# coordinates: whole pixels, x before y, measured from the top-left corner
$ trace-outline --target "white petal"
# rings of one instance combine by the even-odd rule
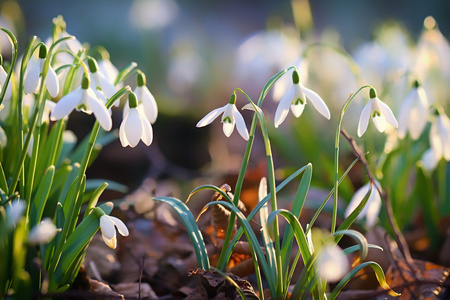
[[[379,115],[381,116],[376,115],[375,118],[373,115],[372,118],[373,122],[378,131],[382,133],[383,132],[385,131],[386,127],[386,120],[383,114]]]
[[[139,114],[136,108],[130,108],[128,116],[126,120],[124,120],[124,126],[125,134],[129,143],[131,147],[135,147],[139,142],[141,138],[142,134],[142,125],[141,121],[139,117]]]
[[[97,72],[99,73],[100,86],[104,94],[108,99],[112,97],[117,91],[117,90],[113,84],[101,73]]]
[[[375,99],[381,111],[382,117],[383,115],[387,123],[396,128],[398,127],[398,123],[394,115],[389,106],[382,101],[376,98]]]
[[[233,113],[233,108],[235,108],[235,105],[231,104],[227,104],[225,108],[225,110],[222,117],[223,129],[224,134],[228,137],[231,135],[235,127],[236,121],[236,120]]]
[[[28,71],[25,76],[24,83],[24,90],[25,94],[27,94],[34,93],[38,87],[40,80],[40,71],[41,73],[39,61],[40,60],[36,61],[30,60],[28,67],[29,67]]]
[[[436,155],[436,154],[431,147],[423,153],[421,160],[423,164],[424,169],[428,170],[426,171],[431,171],[435,169],[441,157]]]
[[[31,244],[46,244],[50,242],[55,236],[57,234],[58,230],[50,218],[45,218],[37,225],[30,230],[28,238],[28,242]]]
[[[117,242],[116,235],[115,235],[110,239],[106,238],[102,233],[102,237],[106,245],[113,249],[115,249],[117,246]]]
[[[364,209],[365,211],[364,215],[366,216],[366,223],[369,228],[372,228],[375,224],[377,220],[381,206],[381,198],[375,186],[376,185],[373,185],[370,197]]]
[[[442,146],[442,154],[444,158],[448,161],[450,160],[450,121],[446,115],[441,114],[438,119],[438,125],[439,135],[441,136]]]
[[[366,196],[370,189],[370,184],[368,183],[363,186],[356,191],[353,196],[345,211],[345,216],[348,217],[356,208],[361,202],[365,196]],[[364,216],[362,212],[358,215],[358,217],[356,218],[360,219]]]
[[[292,101],[294,94],[294,87],[291,87],[288,91],[283,97],[280,101],[275,112],[274,123],[275,128],[279,128],[277,127],[284,121],[288,114]]]
[[[113,216],[109,216],[109,217],[114,224],[117,228],[119,232],[122,236],[128,236],[129,234],[128,228],[126,226],[121,220]]]
[[[429,135],[430,144],[434,154],[438,160],[443,156],[443,151],[441,136],[439,135],[439,131],[438,127],[437,120],[436,121],[432,123],[430,131],[430,137]]]
[[[249,133],[248,133],[244,119],[240,113],[237,109],[235,105],[233,105],[233,115],[236,122],[236,126],[239,133],[246,141],[249,139]]]
[[[125,123],[128,116],[128,113],[125,118],[123,120],[120,126],[119,131],[119,137],[122,147],[126,147],[130,145],[130,144],[127,138],[125,130]]]
[[[100,218],[100,226],[102,233],[102,235],[106,237],[108,239],[112,239],[116,234],[114,223],[110,218],[110,217],[106,215],[102,215]]]
[[[349,267],[349,263],[342,250],[339,246],[325,245],[320,251],[317,257],[317,261],[316,263],[320,277],[324,279],[329,282],[335,282],[339,280],[347,274]]]
[[[141,136],[141,140],[148,146],[152,143],[153,137],[153,131],[152,127],[150,123],[147,119],[145,113],[140,109],[138,109],[139,114],[142,126],[143,131]]]
[[[143,87],[137,87],[135,90],[136,95],[138,100],[141,101],[144,109],[145,114],[148,120],[151,124],[155,123],[157,117],[158,111],[157,104],[154,97],[146,86],[141,86]]]
[[[305,106],[305,104],[298,103],[300,104],[292,104],[290,107],[292,112],[296,118],[301,117],[299,116],[303,113]]]
[[[359,121],[357,133],[360,138],[363,134],[364,134],[367,129],[370,117],[371,111],[371,100],[368,100],[370,101],[366,104],[361,113]]]
[[[62,118],[70,114],[75,107],[80,104],[81,96],[82,98],[82,93],[81,88],[77,88],[77,89],[71,92],[60,99],[56,104],[51,114],[51,115],[50,119],[54,121]]]
[[[413,140],[417,140],[419,138],[425,127],[427,122],[427,109],[423,108],[415,107],[410,111],[410,118],[409,120],[408,127],[411,137]],[[399,125],[400,127],[400,122]]]
[[[233,119],[231,123],[229,122],[223,122],[223,130],[224,134],[229,138],[234,130],[235,125],[236,121]]]
[[[406,135],[407,130],[410,123],[411,116],[411,112],[413,108],[414,100],[417,94],[415,90],[412,90],[404,101],[400,109],[399,117],[398,124],[399,122],[398,130],[398,134],[399,138],[403,139]]]
[[[303,86],[301,86],[301,88],[306,96],[310,101],[319,113],[323,115],[325,118],[330,119],[330,112],[327,106],[321,97],[315,92]]]
[[[222,113],[224,112],[227,106],[226,104],[225,106],[215,109],[214,110],[210,112],[197,123],[196,127],[203,127],[210,124],[211,123]]]
[[[92,89],[88,89],[87,92],[87,99],[90,108],[103,129],[106,131],[110,131],[112,127],[112,121],[111,116],[107,109],[102,101],[98,99]]]
[[[59,92],[59,81],[56,73],[54,69],[50,66],[49,67],[47,75],[45,82],[49,93],[53,98],[57,97]]]

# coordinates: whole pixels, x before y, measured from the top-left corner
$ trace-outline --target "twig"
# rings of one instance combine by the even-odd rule
[[[379,185],[376,181],[370,170],[369,165],[363,153],[352,137],[343,129],[341,133],[351,146],[355,154],[360,160],[363,164],[370,181],[376,188],[385,205],[388,217],[389,223],[393,231],[395,240],[399,248],[399,249],[405,260],[406,264],[417,281],[419,280],[415,274],[419,274],[413,266],[414,265],[414,261],[409,250],[405,239],[398,226],[395,219],[390,201],[389,201],[387,193],[383,191]],[[400,268],[398,268],[400,274],[402,275],[402,272]],[[413,293],[410,294],[414,297]]]

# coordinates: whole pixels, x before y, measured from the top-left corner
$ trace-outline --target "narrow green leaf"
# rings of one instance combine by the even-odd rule
[[[55,166],[50,166],[46,171],[43,177],[33,198],[33,208],[31,219],[31,224],[32,226],[36,225],[40,222],[50,191],[52,184],[55,171]]]
[[[99,186],[94,192],[92,195],[90,200],[86,208],[85,213],[83,218],[87,218],[86,217],[97,204],[98,200],[100,196],[107,187],[108,185],[109,184],[105,182]]]
[[[8,193],[8,188],[5,174],[3,168],[2,162],[0,162],[0,189],[4,191],[7,195]]]
[[[162,202],[169,204],[178,214],[181,218],[187,230],[188,234],[190,238],[195,251],[198,263],[200,268],[205,270],[209,270],[210,268],[209,260],[204,240],[200,230],[192,214],[187,206],[183,202],[178,199],[171,197],[158,197],[153,199]]]
[[[374,270],[376,277],[380,285],[386,290],[388,294],[394,297],[400,296],[400,294],[392,290],[385,280],[385,276],[383,271],[380,265],[373,261],[369,261],[361,264],[356,267],[350,272],[339,282],[330,295],[328,299],[333,300],[335,299],[346,284],[362,269],[368,266]]]

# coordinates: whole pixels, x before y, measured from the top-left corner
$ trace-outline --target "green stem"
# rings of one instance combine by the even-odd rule
[[[14,70],[18,55],[18,47],[17,40],[13,34],[12,32],[7,29],[3,28],[0,28],[3,31],[7,34],[10,39],[12,46],[12,58],[9,71],[8,70],[7,76],[5,80],[4,85],[2,88],[0,96],[0,105],[2,104],[7,88],[10,83],[10,79]]]
[[[331,234],[335,232],[336,227],[337,213],[338,191],[339,181],[339,145],[340,135],[343,117],[347,108],[356,95],[364,88],[371,88],[371,85],[366,85],[360,88],[359,88],[357,92],[350,96],[346,102],[341,110],[340,115],[338,121],[335,140],[335,155],[334,172],[335,170],[334,177],[334,194],[333,211],[332,215]]]

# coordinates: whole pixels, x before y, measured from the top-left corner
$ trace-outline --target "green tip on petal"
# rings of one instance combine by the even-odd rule
[[[292,80],[294,84],[298,84],[299,82],[299,75],[297,71],[295,69],[292,74]]]
[[[91,57],[88,57],[88,64],[90,72],[93,73],[97,72],[98,68],[98,65],[95,59]]]
[[[230,97],[229,102],[229,104],[233,104],[233,106],[236,102],[236,96],[235,92],[233,92]]]
[[[87,90],[89,88],[90,84],[90,79],[88,77],[84,76],[83,75],[82,83],[81,85],[82,89]]]
[[[0,55],[0,66],[4,65],[3,64],[3,58],[1,54]]]
[[[418,88],[420,85],[418,81],[416,79],[413,83],[413,87],[416,88]]]
[[[376,92],[374,88],[370,88],[370,92],[369,93],[370,99],[376,98],[377,96]]]
[[[136,108],[137,106],[137,100],[136,96],[134,92],[130,92],[128,96],[128,101],[130,109],[131,108]]]
[[[140,87],[145,86],[146,84],[146,78],[144,73],[139,70],[138,72],[137,79],[137,86]]]
[[[47,46],[46,48],[45,44],[41,44],[39,50],[39,58],[41,59],[45,59],[47,54]]]

